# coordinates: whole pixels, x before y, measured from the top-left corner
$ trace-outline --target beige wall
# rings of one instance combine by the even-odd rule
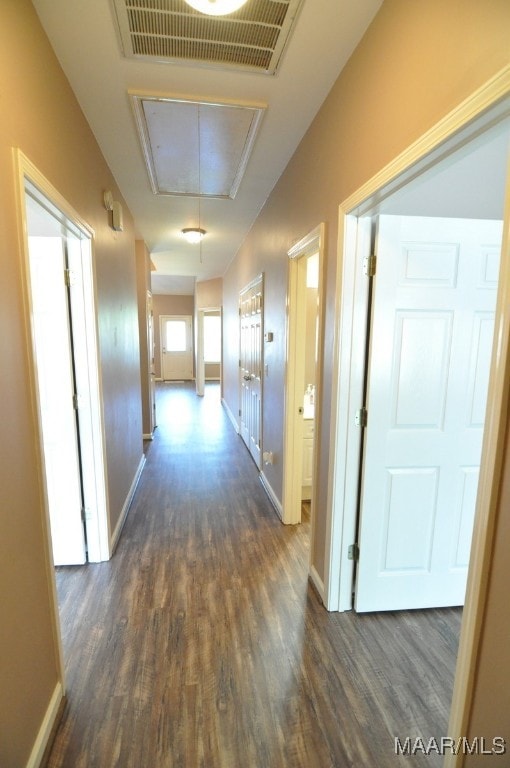
[[[161,353],[160,330],[160,317],[163,315],[189,316],[194,317],[195,307],[195,300],[194,296],[186,295],[167,295],[155,294],[153,297],[154,321],[155,349],[155,372],[157,380],[161,378]]]
[[[232,413],[238,413],[238,295],[241,288],[262,271],[265,277],[265,330],[274,332],[274,343],[265,345],[267,372],[264,381],[263,447],[274,452],[276,463],[263,469],[278,499],[282,498],[282,447],[284,400],[285,338],[285,308],[287,277],[287,249],[324,221],[326,228],[326,286],[323,382],[319,395],[322,405],[319,452],[319,490],[316,502],[316,527],[312,562],[320,577],[324,578],[327,519],[326,514],[332,395],[332,372],[335,326],[335,285],[339,259],[337,249],[338,205],[488,80],[510,62],[510,4],[505,0],[426,0],[386,0],[331,91],[224,277],[224,397]],[[491,684],[478,686],[479,705],[473,710],[473,734],[479,721],[500,723],[509,709],[510,672],[508,626],[508,584],[510,577],[504,554],[508,549],[509,505],[501,514],[499,532],[505,543],[493,577],[500,586],[491,603],[492,635],[484,640],[482,668],[491,669],[491,657],[501,659],[500,678],[491,695]],[[495,665],[490,681],[497,676]]]
[[[319,575],[324,576],[326,524],[325,511],[328,479],[327,474],[330,437],[337,239],[338,205],[464,99],[509,62],[508,30],[510,22],[510,4],[504,0],[491,0],[482,4],[475,0],[428,0],[427,4],[413,0],[386,0],[322,107],[224,277],[224,395],[231,412],[238,412],[237,358],[238,330],[237,303],[239,290],[262,270],[265,275],[265,331],[273,331],[275,342],[266,346],[268,373],[264,381],[263,449],[274,451],[276,462],[264,470],[277,496],[281,499],[284,371],[285,359],[285,299],[287,279],[287,249],[322,222],[326,223],[326,285],[323,390],[319,395],[322,402],[318,512],[313,561]]]
[[[0,182],[0,354],[3,362],[0,380],[0,606],[0,765],[10,768],[25,766],[59,678],[51,605],[51,569],[42,501],[40,460],[37,451],[30,358],[23,303],[22,263],[12,148],[18,146],[95,232],[94,257],[96,270],[109,495],[112,530],[116,524],[142,454],[139,363],[133,226],[129,212],[124,204],[125,231],[117,234],[108,225],[108,215],[102,204],[103,190],[111,189],[116,199],[121,199],[113,179],[44,34],[29,0],[3,0],[0,4]]]
[[[212,280],[197,282],[195,286],[195,304],[197,309],[220,308],[222,304],[223,283],[222,278],[216,278]]]

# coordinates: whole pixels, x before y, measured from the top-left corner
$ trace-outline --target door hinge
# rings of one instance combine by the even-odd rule
[[[241,409],[239,409],[238,414],[240,418],[242,414],[242,413]]]
[[[376,272],[377,261],[377,257],[374,253],[364,259],[363,266],[364,274],[370,277],[375,276]]]
[[[64,270],[64,279],[66,287],[70,287],[75,284],[75,274],[72,269],[66,268]]]
[[[358,561],[359,559],[359,554],[360,552],[358,544],[354,543],[355,544],[351,544],[348,548],[348,558],[349,560]]]
[[[356,411],[355,418],[355,425],[363,428],[367,426],[368,417],[368,413],[366,407],[363,407]]]
[[[81,510],[81,517],[83,522],[90,521],[92,516],[90,508],[84,507]]]

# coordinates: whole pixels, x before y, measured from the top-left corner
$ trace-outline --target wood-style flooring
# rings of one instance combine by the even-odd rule
[[[217,385],[207,386],[205,398],[197,398],[191,386],[166,384],[157,388],[158,430],[146,450],[147,461],[115,555],[109,563],[56,569],[67,677],[67,703],[47,762],[48,768],[382,768],[404,765],[434,768],[442,763],[437,755],[396,756],[394,738],[446,736],[461,615],[456,609],[381,614],[327,613],[308,581],[309,523],[291,527],[282,526],[259,480],[255,465],[221,408]]]

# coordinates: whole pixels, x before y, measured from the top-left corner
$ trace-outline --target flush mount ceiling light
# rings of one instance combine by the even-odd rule
[[[188,243],[195,244],[200,242],[206,233],[205,229],[199,228],[185,228],[181,230],[182,236],[186,239]]]
[[[187,4],[196,10],[207,15],[220,16],[226,15],[237,10],[247,2],[247,0],[186,0]]]

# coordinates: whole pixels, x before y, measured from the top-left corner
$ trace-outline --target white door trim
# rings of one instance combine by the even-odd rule
[[[196,313],[195,347],[195,371],[196,395],[204,397],[205,377],[204,346],[204,310],[200,309]]]
[[[379,202],[465,143],[479,135],[508,112],[508,98],[510,94],[510,67],[508,65],[339,206],[338,252],[342,257],[343,268],[337,270],[335,314],[340,330],[334,352],[333,394],[327,515],[328,519],[326,550],[328,555],[325,578],[325,605],[330,610],[346,610],[347,591],[350,599],[351,582],[341,581],[341,561],[345,552],[345,531],[350,522],[342,514],[347,494],[351,505],[352,488],[348,489],[348,461],[342,457],[342,448],[347,444],[349,425],[343,410],[351,394],[351,366],[357,367],[352,352],[352,341],[346,324],[349,312],[355,312],[357,295],[354,272],[349,262],[354,260],[358,216],[373,211],[376,197]],[[458,657],[457,670],[448,733],[453,737],[465,734],[468,721],[483,618],[483,609],[488,596],[488,576],[494,544],[493,538],[498,494],[501,479],[509,384],[510,354],[510,198],[507,175],[507,195],[498,298],[495,323],[495,336],[474,532],[466,599]],[[460,768],[464,758],[448,754],[445,759],[445,768]]]
[[[316,429],[314,440],[312,497],[312,519],[311,552],[313,545],[313,501],[316,497],[318,452],[320,441],[321,385],[324,285],[324,240],[325,226],[322,222],[289,250],[287,302],[287,338],[284,421],[282,522],[286,524],[295,524],[301,522],[302,454],[302,435],[299,429],[298,409],[303,406],[303,396],[302,383],[296,376],[298,357],[303,355],[302,342],[304,335],[302,306],[299,296],[298,273],[301,259],[315,253],[319,253],[318,320],[318,359],[316,363],[316,401],[314,418]]]
[[[16,165],[20,216],[20,246],[25,255],[23,267],[23,272],[27,326],[30,336],[28,340],[30,352],[31,382],[34,389],[35,412],[39,413],[40,407],[35,373],[34,330],[32,326],[29,259],[25,205],[25,182],[29,182],[39,189],[43,196],[80,230],[84,237],[86,253],[81,255],[81,266],[84,289],[87,298],[83,312],[83,330],[87,338],[87,361],[80,368],[84,389],[85,409],[89,415],[81,442],[82,460],[82,471],[86,466],[87,476],[84,488],[87,492],[84,501],[86,512],[86,525],[88,545],[88,558],[90,562],[106,561],[111,557],[109,524],[105,440],[102,405],[102,397],[97,320],[97,302],[94,263],[92,252],[94,232],[73,208],[20,150],[14,150],[14,161]],[[38,425],[41,468],[43,470],[42,435]],[[45,483],[43,471],[43,488]]]
[[[87,240],[90,258],[83,260],[83,274],[92,302],[88,307],[85,321],[89,349],[88,370],[90,389],[88,394],[89,402],[92,440],[86,446],[91,472],[90,485],[94,490],[96,504],[87,525],[89,537],[89,561],[109,560],[110,555],[108,501],[106,478],[106,460],[98,337],[95,306],[96,300],[94,262],[91,249],[95,233],[28,158],[19,149],[13,148],[13,159],[15,172],[19,230],[19,247],[22,254],[22,273],[26,338],[29,362],[28,373],[33,412],[37,415],[34,425],[37,449],[37,470],[44,518],[43,523],[48,579],[60,682],[65,694],[65,677],[58,605],[51,544],[50,521],[45,473],[34,342],[34,331],[32,323],[27,217],[25,203],[25,185],[28,180],[82,232]]]

